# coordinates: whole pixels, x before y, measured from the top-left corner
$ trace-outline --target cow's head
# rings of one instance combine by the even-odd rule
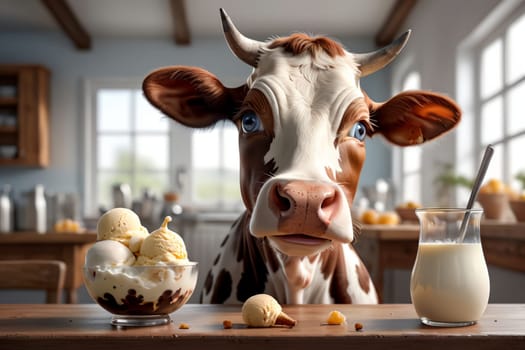
[[[365,157],[365,137],[380,134],[394,144],[402,146],[420,144],[436,137],[453,128],[460,120],[460,110],[453,101],[439,94],[420,91],[404,92],[383,103],[373,102],[360,88],[359,79],[382,68],[395,58],[408,40],[408,32],[388,46],[372,53],[358,54],[350,53],[332,39],[298,34],[265,42],[258,42],[243,36],[235,27],[225,12],[221,10],[224,32],[230,47],[237,57],[254,68],[245,85],[235,88],[227,88],[210,72],[194,67],[177,66],[158,69],[145,79],[143,87],[148,100],[166,114],[184,125],[196,128],[209,126],[223,119],[231,120],[238,126],[241,169],[241,190],[244,202],[251,215],[250,230],[255,237],[267,237],[274,246],[286,255],[303,256],[314,254],[330,246],[334,241],[347,243],[354,240],[350,210]]]

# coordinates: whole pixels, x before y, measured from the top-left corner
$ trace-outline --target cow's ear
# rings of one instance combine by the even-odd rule
[[[384,103],[376,103],[372,101],[366,96],[367,101],[369,106],[372,123],[376,126],[374,133],[380,133],[388,140],[397,145],[404,146],[420,144],[435,138],[454,128],[459,122],[461,117],[461,113],[460,109],[454,101],[445,95],[424,91],[407,91],[399,94]]]
[[[143,90],[148,101],[167,115],[184,125],[196,128],[208,127],[220,120],[231,118],[246,94],[246,86],[233,89],[225,87],[216,76],[201,68],[181,66],[174,66],[159,69],[149,74],[143,82]]]

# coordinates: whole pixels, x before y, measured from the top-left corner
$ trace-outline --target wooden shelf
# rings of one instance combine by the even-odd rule
[[[6,94],[0,96],[0,166],[17,166],[44,167],[49,164],[49,108],[48,104],[49,88],[49,72],[45,67],[37,65],[0,65],[0,91]],[[5,147],[9,147],[9,153],[14,146],[13,155],[5,156],[6,151]],[[9,125],[3,125],[3,119],[11,118]]]
[[[16,107],[18,103],[18,101],[16,97],[0,97],[0,107]]]

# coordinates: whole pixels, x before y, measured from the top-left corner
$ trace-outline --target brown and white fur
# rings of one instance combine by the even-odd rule
[[[241,191],[246,210],[236,222],[222,244],[213,265],[206,278],[202,299],[206,303],[240,303],[256,293],[268,293],[284,304],[317,303],[378,303],[377,293],[366,269],[353,247],[354,233],[350,208],[357,189],[360,174],[365,158],[365,137],[380,133],[391,143],[402,146],[420,144],[439,136],[454,127],[460,120],[460,110],[451,99],[439,94],[422,91],[403,92],[382,103],[373,102],[360,88],[359,79],[380,69],[394,59],[409,38],[407,33],[387,47],[372,53],[356,54],[346,51],[340,44],[326,37],[312,37],[302,34],[260,42],[244,37],[221,8],[224,32],[231,49],[239,58],[254,68],[246,83],[238,88],[227,88],[211,73],[198,67],[178,66],[160,68],[146,77],[143,87],[148,100],[166,114],[186,126],[197,128],[208,127],[220,120],[230,120],[238,127],[239,135]]]

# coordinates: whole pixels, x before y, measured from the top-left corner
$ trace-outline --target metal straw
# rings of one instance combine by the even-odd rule
[[[480,188],[488,167],[493,154],[494,150],[493,146],[489,144],[486,149],[479,169],[474,183],[466,209],[467,209],[466,213],[461,224],[459,238],[459,243],[463,242],[464,238],[465,238],[467,225],[471,214],[471,210],[473,206],[479,192]]]

